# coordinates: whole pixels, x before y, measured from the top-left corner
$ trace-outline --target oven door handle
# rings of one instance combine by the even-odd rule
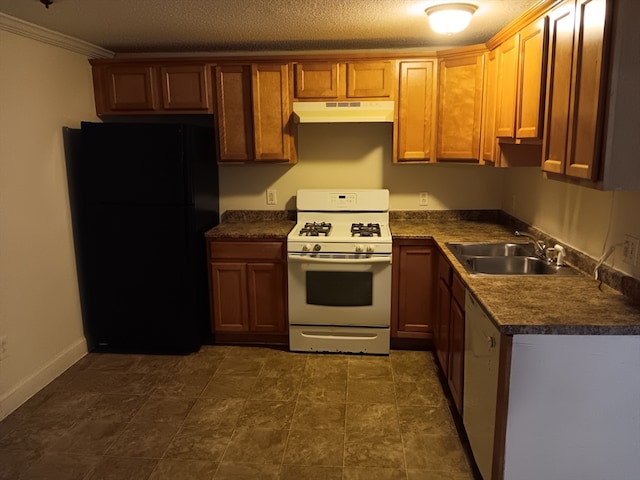
[[[303,256],[288,255],[288,261],[294,263],[339,264],[356,264],[391,263],[391,256],[366,257],[361,259],[345,258],[323,258]]]

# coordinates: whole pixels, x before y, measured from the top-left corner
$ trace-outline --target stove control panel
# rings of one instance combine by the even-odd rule
[[[358,204],[357,203],[357,195],[354,193],[329,193],[329,201],[332,206],[336,208],[344,208]]]

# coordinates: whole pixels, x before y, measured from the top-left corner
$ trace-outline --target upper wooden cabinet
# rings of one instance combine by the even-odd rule
[[[546,111],[546,122],[543,147],[543,171],[594,181],[598,178],[600,151],[603,126],[604,87],[607,75],[605,53],[605,29],[610,11],[605,0],[579,0],[565,3],[550,13],[550,37]]]
[[[518,82],[515,133],[516,138],[523,139],[542,139],[542,129],[544,118],[544,111],[548,32],[548,18],[544,17],[526,27],[520,32],[519,42]]]
[[[394,82],[393,65],[391,61],[383,61],[379,62],[356,62],[347,64],[347,98],[366,98],[371,97],[375,98],[390,97],[392,93],[392,87]]]
[[[543,144],[543,170],[552,178],[606,190],[640,190],[640,164],[637,160],[637,153],[640,149],[640,137],[637,133],[637,117],[640,106],[637,83],[640,66],[639,33],[636,19],[640,17],[640,2],[633,0],[570,0],[563,3],[550,13],[550,33],[545,122]]]
[[[437,92],[436,71],[437,63],[435,59],[421,61],[400,63],[398,101],[398,120],[396,125],[397,153],[394,160],[398,162],[427,162],[434,159],[436,132],[436,98]]]
[[[496,136],[502,140],[511,139],[530,139],[541,140],[544,111],[544,99],[547,44],[547,31],[548,19],[545,16],[525,27],[517,34],[498,47],[498,75],[499,79]]]
[[[295,163],[297,157],[293,129],[295,128],[291,118],[291,108],[292,102],[289,64],[284,63],[262,63],[247,65],[224,65],[215,67],[216,105],[216,119],[218,135],[219,162],[282,162]]]
[[[485,70],[484,89],[483,112],[483,118],[481,132],[481,163],[489,164],[494,163],[497,167],[499,156],[496,134],[496,110],[498,79],[497,48],[485,54]]]
[[[211,110],[211,99],[212,91],[210,78],[210,67],[203,65],[172,65],[160,67],[160,75],[162,90],[162,106],[163,110],[190,111],[196,112],[201,111],[207,112]]]
[[[217,100],[216,105],[216,118],[218,137],[219,161],[237,162],[251,161],[254,157],[254,146],[251,86],[251,65],[227,65],[215,67],[215,79]]]
[[[298,99],[375,99],[392,97],[394,81],[394,61],[357,61],[344,63],[340,62],[310,62],[295,63],[295,83],[294,96]]]
[[[498,83],[496,113],[496,120],[495,133],[497,137],[515,137],[515,117],[517,86],[518,56],[519,36],[515,36],[501,44],[497,51],[498,77]]]
[[[480,136],[483,88],[483,58],[484,50],[470,53],[444,53],[440,56],[438,71],[438,120],[437,143],[437,159],[451,161],[478,161],[480,157]]]
[[[339,95],[338,82],[338,76],[339,64],[336,62],[309,62],[307,63],[299,63],[294,66],[295,70],[295,97],[301,99],[316,99],[320,98],[333,99],[337,99]]]
[[[93,72],[96,113],[100,115],[179,113],[208,113],[212,112],[210,67],[204,63],[192,64],[173,64],[169,65],[124,63],[125,64],[106,64],[94,67]]]

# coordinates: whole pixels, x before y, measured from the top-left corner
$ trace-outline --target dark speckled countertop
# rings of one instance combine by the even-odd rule
[[[521,241],[513,236],[514,229],[488,221],[459,219],[417,219],[392,217],[390,224],[393,238],[432,238],[449,260],[469,289],[483,306],[501,332],[507,334],[627,335],[640,335],[640,308],[627,297],[607,286],[599,287],[599,282],[586,274],[578,276],[475,276],[469,274],[446,246],[445,242],[458,241]]]
[[[276,238],[285,239],[288,234],[295,224],[295,212],[283,211],[228,211],[223,214],[221,223],[217,226],[206,232],[205,237],[210,238],[253,239],[257,240],[269,238],[270,239]]]
[[[580,276],[471,276],[444,244],[451,241],[514,241],[514,226],[506,226],[497,212],[456,212],[391,212],[390,227],[394,238],[417,239],[432,239],[447,257],[469,289],[477,298],[502,333],[510,334],[629,335],[640,335],[640,307],[626,296],[584,274]],[[221,224],[206,233],[207,238],[259,239],[264,238],[285,238],[295,223],[295,212],[279,211],[233,211],[224,213]]]

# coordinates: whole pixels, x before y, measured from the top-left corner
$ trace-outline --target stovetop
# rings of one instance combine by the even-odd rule
[[[310,189],[298,191],[297,201],[298,205],[298,222],[288,235],[287,250],[291,252],[326,252],[391,252],[391,235],[388,223],[389,215],[388,211],[389,195],[387,190],[347,190],[343,191]]]
[[[385,225],[375,222],[339,223],[335,224],[324,221],[322,222],[308,222],[300,223],[294,228],[292,237],[294,237],[296,231],[298,237],[320,237],[323,239],[338,237],[345,238],[350,237],[356,239],[364,238],[383,239],[387,234]]]

